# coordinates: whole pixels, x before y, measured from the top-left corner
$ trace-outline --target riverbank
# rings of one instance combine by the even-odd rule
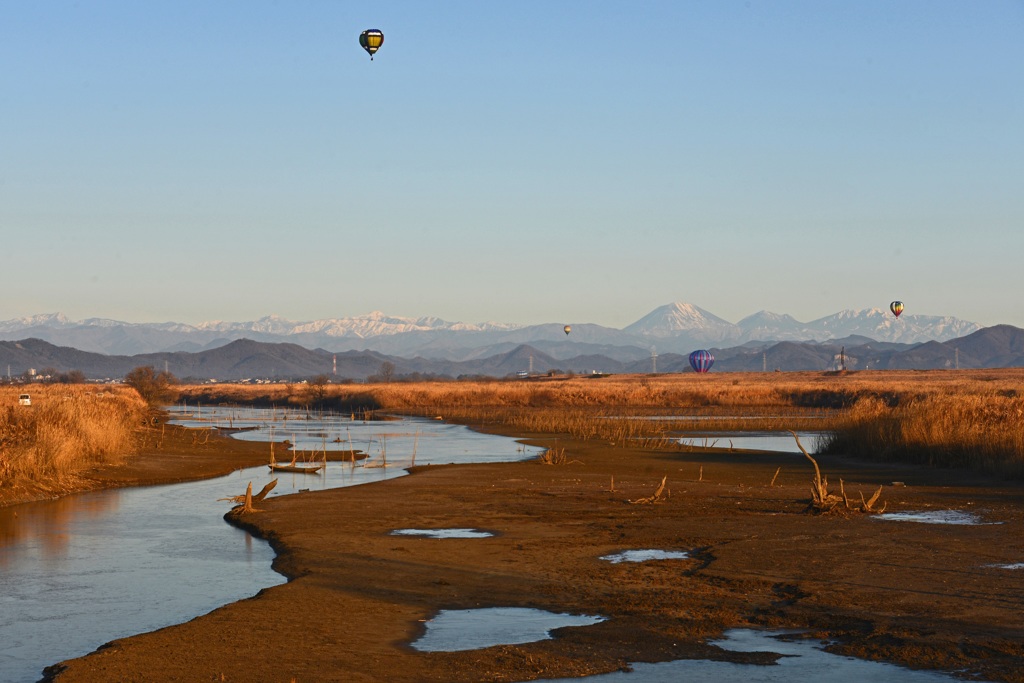
[[[45,500],[97,489],[167,484],[204,479],[225,475],[237,470],[269,462],[268,444],[242,441],[209,430],[192,430],[179,426],[158,423],[137,428],[137,452],[130,457],[121,459],[117,464],[98,465],[60,478],[39,482],[21,480],[0,488],[0,507],[41,500]]]
[[[812,467],[802,456],[625,448],[558,435],[531,434],[527,443],[564,449],[564,464],[521,463],[417,468],[412,475],[376,484],[268,499],[239,521],[271,542],[278,554],[274,567],[292,580],[181,625],[111,643],[89,656],[65,662],[51,671],[51,681],[137,680],[310,681],[511,681],[612,671],[633,662],[693,658],[764,662],[764,656],[722,651],[704,643],[727,628],[739,626],[805,628],[810,637],[834,640],[836,652],[1005,681],[1024,681],[1024,571],[989,566],[1024,562],[1024,488],[978,474],[849,461],[833,456],[818,458],[826,474],[855,498],[886,483],[882,496],[890,511],[954,509],[979,513],[985,526],[956,526],[880,521],[864,515],[820,516],[806,513]],[[609,617],[603,624],[562,632],[555,640],[455,653],[420,653],[409,646],[439,610],[490,606],[532,607]],[[142,471],[90,475],[113,485],[156,482],[159,477],[200,475],[201,466],[233,468],[247,457],[265,463],[266,444],[220,457],[227,443],[213,440],[198,450],[184,432],[177,457],[167,447]],[[391,536],[392,529],[473,527],[495,532],[493,538],[444,540]],[[691,559],[612,565],[600,557],[628,549],[685,550]],[[664,476],[667,489],[655,503],[638,502],[653,495]]]

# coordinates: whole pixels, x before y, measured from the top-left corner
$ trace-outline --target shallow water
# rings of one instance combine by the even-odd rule
[[[566,627],[588,626],[606,620],[599,616],[562,614],[528,608],[501,607],[467,610],[443,610],[434,618],[426,622],[426,633],[411,645],[415,649],[428,652],[451,652],[478,649],[498,645],[519,644],[549,639],[551,630]]]
[[[792,435],[788,433],[772,432],[708,432],[697,434],[689,434],[676,440],[681,444],[691,446],[724,449],[745,449],[781,452],[799,454],[801,453]],[[813,453],[816,442],[824,433],[820,432],[809,432],[796,432],[804,448]]]
[[[950,682],[959,680],[943,673],[912,670],[885,663],[868,661],[826,653],[818,641],[798,640],[779,640],[780,632],[768,632],[736,628],[725,633],[724,638],[710,643],[723,649],[738,652],[772,652],[781,655],[774,665],[741,664],[703,660],[679,660],[661,663],[634,663],[631,672],[615,672],[572,680],[612,682],[676,683],[680,681],[714,681],[718,683],[788,683],[795,680],[812,681],[885,681],[889,683],[927,683]]]
[[[679,559],[689,559],[689,554],[684,551],[669,551],[654,549],[649,549],[645,550],[630,550],[611,555],[603,556],[599,559],[605,560],[611,563],[634,562],[643,562],[656,560]]]
[[[962,525],[984,525],[999,524],[999,522],[984,522],[978,514],[954,510],[936,510],[934,511],[913,511],[885,513],[874,515],[872,519],[884,521],[913,522],[931,524]]]
[[[264,465],[216,479],[157,487],[114,489],[0,509],[0,682],[38,681],[44,666],[86,654],[109,640],[177,624],[285,581],[269,568],[274,555],[268,545],[222,520],[231,504],[217,499],[242,494],[251,480],[255,492],[275,477],[279,481],[271,496],[374,482],[403,475],[415,451],[417,463],[510,461],[535,456],[539,449],[525,448],[511,439],[476,433],[460,426],[420,419],[380,423],[350,423],[341,429],[370,454],[370,464],[382,465],[385,455],[389,466],[365,467],[351,463],[328,462],[323,475],[271,474]],[[325,440],[310,434],[337,434],[340,423],[334,415],[324,423],[303,419],[302,444]],[[270,425],[271,410],[248,410],[248,417],[262,425]],[[250,440],[271,439],[270,428],[238,434]],[[225,413],[203,408],[202,419]]]
[[[494,533],[468,528],[451,528],[449,529],[400,529],[391,531],[391,535],[400,536],[415,536],[439,539],[451,539],[455,538],[470,539],[493,537]]]

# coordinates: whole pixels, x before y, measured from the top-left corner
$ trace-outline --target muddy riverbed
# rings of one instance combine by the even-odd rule
[[[812,471],[808,462],[791,454],[654,451],[556,437],[570,464],[515,463],[416,467],[412,475],[356,488],[308,492],[266,500],[240,524],[270,541],[278,554],[273,566],[291,580],[181,625],[113,642],[93,654],[53,667],[51,680],[244,681],[516,681],[611,672],[639,663],[694,658],[769,666],[777,658],[769,653],[734,651],[713,644],[730,628],[797,629],[832,652],[991,680],[1024,681],[1024,571],[1007,568],[1024,561],[1024,487],[964,473],[871,465],[834,458],[819,459],[831,482],[843,478],[847,493],[869,495],[881,483],[888,511],[958,510],[972,513],[987,524],[959,525],[875,520],[863,515],[821,516],[805,513]],[[603,622],[556,631],[549,640],[455,652],[420,652],[411,645],[426,632],[425,623],[442,611],[483,608],[537,608],[557,613],[601,615]],[[634,549],[687,551],[687,558],[614,563],[600,558]],[[481,539],[393,535],[396,529],[484,529],[495,534]],[[553,445],[554,435],[529,435],[528,443]],[[663,476],[668,481],[659,501],[638,502],[653,495]],[[217,461],[215,449],[202,451],[203,460]],[[186,447],[177,466],[190,469]],[[116,481],[127,482],[131,474],[120,470]]]

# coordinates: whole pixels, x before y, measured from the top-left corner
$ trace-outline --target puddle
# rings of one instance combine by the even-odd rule
[[[711,432],[686,435],[675,440],[685,446],[724,449],[746,449],[801,454],[792,435],[788,433],[772,432]],[[824,432],[797,432],[801,444],[812,453],[817,440],[822,437]]]
[[[1013,563],[1011,564],[994,564],[986,565],[987,567],[994,568],[1009,570],[1015,570],[1024,569],[1024,563]]]
[[[667,551],[655,549],[649,549],[645,550],[629,550],[616,554],[603,556],[599,559],[605,560],[611,563],[634,562],[642,562],[656,560],[681,559],[689,559],[689,554],[684,551]]]
[[[448,529],[403,529],[393,530],[389,535],[402,536],[418,536],[438,539],[461,538],[473,539],[478,538],[493,537],[494,533],[470,528],[450,528]]]
[[[630,672],[617,672],[587,677],[581,680],[594,681],[642,681],[646,683],[675,683],[679,681],[715,681],[719,683],[788,683],[795,680],[832,681],[880,680],[889,683],[924,683],[951,682],[960,680],[944,673],[912,670],[885,663],[863,660],[831,654],[824,651],[819,641],[797,640],[779,640],[788,634],[781,632],[768,632],[736,628],[725,633],[724,638],[709,643],[725,650],[737,652],[769,652],[781,655],[774,665],[741,664],[703,660],[679,660],[661,663],[634,663]]]
[[[937,510],[935,511],[915,511],[884,513],[872,516],[873,519],[884,521],[900,521],[933,524],[960,525],[987,525],[1000,524],[1000,522],[984,522],[977,514],[954,510]]]
[[[565,627],[589,626],[604,621],[604,617],[597,616],[560,614],[537,609],[505,607],[464,610],[443,610],[434,618],[426,622],[426,633],[411,646],[423,652],[450,652],[479,649],[499,645],[520,644],[550,639],[552,630]]]

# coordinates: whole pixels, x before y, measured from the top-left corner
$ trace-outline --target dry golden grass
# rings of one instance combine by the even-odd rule
[[[97,464],[119,462],[134,451],[135,444],[135,430],[145,417],[147,407],[135,391],[124,387],[100,389],[84,385],[29,385],[0,387],[0,452],[0,488],[22,481],[55,483],[70,475]],[[32,406],[18,406],[18,395],[29,392]]]
[[[397,383],[368,385],[328,385],[324,399],[314,406],[303,385],[226,385],[181,387],[181,398],[188,402],[304,406],[358,413],[392,412],[502,425],[527,432],[562,433],[580,438],[665,447],[668,437],[688,431],[817,429],[831,431],[825,450],[884,460],[907,460],[935,466],[964,466],[1024,477],[1024,436],[1020,428],[1024,406],[1024,369],[944,371],[869,371],[849,373],[732,373],[612,376],[598,379],[582,377],[534,381],[480,381]],[[652,415],[702,418],[649,420]]]

